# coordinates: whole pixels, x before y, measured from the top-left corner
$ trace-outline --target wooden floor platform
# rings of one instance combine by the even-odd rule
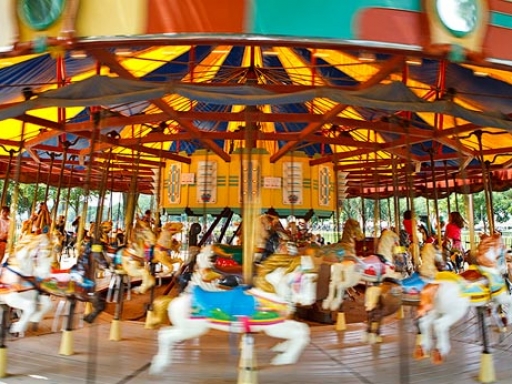
[[[149,364],[157,348],[157,330],[144,330],[144,324],[137,322],[121,322],[121,341],[109,341],[111,318],[104,314],[92,325],[88,325],[73,331],[73,355],[63,356],[58,354],[62,336],[60,331],[51,332],[52,318],[47,319],[38,330],[29,332],[22,338],[10,337],[7,343],[8,360],[7,377],[0,379],[0,383],[96,383],[100,384],[171,383],[191,383],[220,384],[237,383],[239,359],[239,336],[213,331],[208,335],[179,344],[174,353],[174,363],[160,376],[149,375]],[[312,341],[297,365],[276,367],[269,364],[273,354],[270,349],[275,340],[263,335],[256,335],[255,340],[257,364],[257,375],[259,384],[288,383],[398,384],[440,384],[444,383],[457,384],[478,383],[482,348],[479,342],[478,326],[469,317],[452,332],[453,350],[444,365],[432,365],[429,360],[416,361],[411,358],[416,336],[409,312],[404,320],[389,318],[383,328],[384,343],[375,345],[366,345],[361,340],[364,324],[349,324],[345,332],[336,332],[332,325],[311,325]],[[491,338],[493,343],[492,356],[498,383],[512,383],[512,339],[509,333],[499,336],[492,331]]]

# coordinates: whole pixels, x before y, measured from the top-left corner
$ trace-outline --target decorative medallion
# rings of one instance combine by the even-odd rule
[[[482,18],[482,10],[479,6],[477,0],[436,0],[435,5],[435,9],[441,23],[447,30],[448,32],[457,37],[463,37],[474,31]]]
[[[428,32],[424,35],[429,39],[425,42],[424,51],[437,55],[442,54],[447,54],[449,59],[453,61],[463,61],[467,59],[478,60],[483,59],[484,53],[484,49],[483,45],[488,28],[489,16],[489,7],[488,0],[423,0],[426,25]]]

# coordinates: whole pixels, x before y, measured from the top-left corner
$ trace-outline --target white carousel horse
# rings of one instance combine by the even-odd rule
[[[153,257],[151,261],[153,264],[160,263],[164,266],[172,273],[176,268],[179,269],[183,263],[183,259],[180,258],[181,242],[173,237],[175,235],[181,232],[183,228],[183,224],[179,222],[168,222],[162,225],[161,231],[153,251]]]
[[[152,287],[154,286],[156,282],[150,271],[149,266],[151,259],[151,255],[152,249],[156,242],[156,237],[148,222],[137,220],[132,232],[131,240],[126,246],[117,250],[115,260],[121,259],[121,264],[116,265],[116,272],[126,272],[132,278],[141,278],[141,285],[133,289],[134,293],[144,294]],[[118,270],[121,266],[121,271]]]
[[[477,251],[477,264],[472,266],[466,271],[460,274],[444,271],[437,274],[435,280],[425,286],[421,293],[421,301],[418,310],[418,324],[421,335],[421,343],[416,348],[414,356],[421,359],[431,353],[433,363],[441,363],[449,352],[451,348],[449,332],[452,325],[463,318],[471,307],[481,307],[488,304],[505,306],[508,325],[512,320],[512,297],[502,276],[503,271],[497,263],[498,259],[502,258],[504,253],[504,246],[501,234],[496,233],[492,235],[482,235]],[[432,332],[435,334],[436,343],[434,344]]]
[[[279,354],[271,361],[273,365],[295,364],[310,341],[310,332],[307,324],[288,319],[294,310],[293,302],[308,304],[314,303],[316,288],[314,282],[316,274],[302,268],[302,262],[307,261],[305,269],[313,264],[307,257],[287,255],[273,255],[263,262],[263,267],[268,263],[274,263],[278,272],[268,279],[259,276],[267,282],[278,282],[273,288],[274,292],[267,292],[259,288],[257,281],[254,288],[236,287],[228,291],[219,288],[220,274],[211,274],[213,265],[209,259],[214,255],[209,246],[202,249],[197,258],[198,266],[186,291],[169,303],[168,314],[173,326],[161,328],[158,338],[159,343],[158,352],[153,358],[150,370],[152,374],[160,373],[171,362],[173,345],[178,342],[200,336],[212,329],[238,333],[255,332],[263,332],[270,336],[285,340],[272,349]],[[293,275],[291,286],[285,287],[289,273]],[[283,299],[279,294],[284,291],[290,300]],[[298,285],[306,285],[307,295]],[[276,261],[272,256],[278,256]],[[203,282],[204,277],[209,281]],[[295,297],[299,294],[300,298]]]
[[[386,260],[384,256],[377,254],[360,258],[350,255],[345,256],[341,262],[332,264],[329,285],[329,289],[328,296],[322,301],[322,308],[325,310],[337,311],[343,301],[346,290],[353,287],[362,282],[374,283],[381,283],[385,277],[394,278],[399,278],[401,275],[395,271],[395,266],[390,262]],[[395,244],[388,241],[387,235],[386,237],[379,239],[378,249],[389,254],[393,251],[385,249],[385,246],[391,247]],[[381,242],[385,244],[380,245]]]
[[[384,229],[380,236],[377,248],[377,253],[385,257],[387,261],[395,266],[395,271],[401,273],[404,278],[412,274],[414,268],[410,254],[405,247],[400,245],[400,235],[389,229]]]
[[[54,259],[51,242],[47,234],[26,234],[17,243],[13,255],[6,256],[8,260],[2,264],[0,276],[0,302],[5,304],[12,308],[20,310],[21,314],[18,321],[12,324],[10,328],[11,333],[22,333],[26,331],[29,323],[39,323],[52,308],[52,303],[49,295],[41,294],[39,290],[39,281],[50,276]]]

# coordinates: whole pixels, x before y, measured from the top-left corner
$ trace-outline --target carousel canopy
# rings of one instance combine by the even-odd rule
[[[272,1],[220,1],[214,13],[208,1],[173,2],[165,1],[113,1],[107,7],[124,7],[126,15],[118,15],[97,0],[89,0],[70,16],[74,2],[53,1],[55,13],[61,9],[64,27],[36,26],[37,16],[46,15],[44,8],[28,7],[28,11],[4,10],[14,28],[0,32],[0,45],[4,45],[0,66],[0,171],[3,177],[15,177],[15,158],[22,153],[20,181],[80,186],[89,180],[91,188],[99,188],[108,179],[108,189],[127,192],[133,188],[133,173],[137,174],[137,192],[155,193],[155,172],[168,160],[190,163],[196,150],[204,150],[229,163],[239,147],[265,148],[272,163],[298,150],[310,157],[310,166],[328,163],[348,175],[349,196],[386,197],[393,193],[429,196],[481,190],[484,182],[490,182],[493,190],[507,190],[512,184],[512,119],[512,65],[512,57],[497,46],[512,29],[512,18],[498,17],[512,11],[512,5],[490,3],[490,9],[476,9],[489,18],[484,42],[485,54],[464,46],[463,38],[434,49],[423,43],[419,20],[428,13],[417,1],[365,1],[357,6],[329,0],[322,10],[308,1],[282,1],[278,7]],[[389,26],[379,32],[373,25],[385,19]],[[128,27],[123,17],[136,17]]]

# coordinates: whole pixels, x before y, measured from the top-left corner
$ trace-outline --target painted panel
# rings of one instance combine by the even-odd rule
[[[196,203],[212,204],[216,203],[217,199],[217,162],[213,161],[198,161],[197,180]]]
[[[283,204],[292,204],[303,205],[303,170],[302,163],[298,162],[283,162]]]
[[[330,167],[323,165],[319,166],[318,173],[319,173],[318,180],[318,202],[320,206],[332,206],[331,197],[331,188],[332,190],[331,182],[332,176]]]
[[[182,175],[181,170],[181,163],[175,163],[170,165],[169,170],[167,186],[168,186],[168,191],[167,196],[169,204],[179,204],[181,200],[181,184],[182,180],[181,175]]]
[[[114,36],[144,34],[147,30],[147,22],[148,0],[81,0],[78,15],[76,22],[76,34],[79,36]]]

